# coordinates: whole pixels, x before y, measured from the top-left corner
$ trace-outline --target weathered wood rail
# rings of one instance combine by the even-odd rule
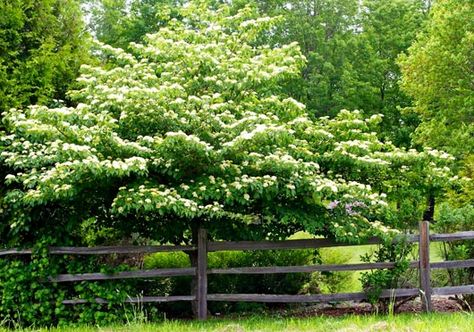
[[[166,268],[160,269],[128,271],[111,274],[100,273],[60,274],[49,278],[49,282],[69,282],[111,280],[135,278],[148,278],[182,276],[194,276],[196,283],[193,295],[175,296],[155,296],[129,297],[123,302],[130,303],[152,303],[182,301],[192,301],[196,303],[197,319],[207,319],[207,301],[250,302],[277,302],[290,303],[299,302],[303,303],[356,300],[367,300],[367,295],[363,292],[328,294],[298,295],[252,294],[207,294],[207,276],[213,274],[267,274],[290,273],[309,273],[319,271],[348,271],[382,269],[389,269],[395,267],[396,262],[384,262],[332,265],[289,266],[222,268],[209,269],[207,263],[208,252],[238,250],[316,249],[326,247],[351,246],[351,244],[341,243],[326,239],[315,239],[272,241],[242,241],[238,242],[222,241],[213,242],[207,241],[207,231],[201,228],[198,233],[198,242],[196,246],[175,246],[171,245],[149,246],[112,246],[90,247],[51,247],[49,253],[53,255],[88,255],[133,254],[181,251],[197,251],[197,266],[189,268]],[[420,234],[403,236],[403,241],[419,244],[419,260],[410,262],[409,267],[419,270],[420,288],[387,289],[382,291],[380,298],[389,298],[413,296],[419,295],[426,311],[432,310],[431,295],[474,294],[474,285],[467,285],[432,288],[430,278],[431,269],[474,268],[474,259],[430,263],[429,248],[430,242],[444,242],[474,239],[474,231],[470,231],[447,234],[429,234],[429,222],[420,222]],[[0,256],[23,255],[33,254],[31,249],[0,249]],[[89,303],[84,299],[63,300],[64,304],[72,305]],[[372,238],[358,245],[367,245],[380,244],[381,240],[377,238]],[[96,303],[108,303],[105,299],[95,298]]]

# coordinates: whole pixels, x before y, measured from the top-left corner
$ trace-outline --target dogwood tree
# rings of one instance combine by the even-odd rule
[[[390,197],[396,194],[396,185],[408,187],[416,183],[418,187],[439,185],[450,171],[442,162],[452,159],[449,155],[433,150],[420,152],[400,150],[390,143],[380,141],[372,130],[382,117],[375,115],[365,120],[359,112],[341,111],[336,118],[310,119],[303,104],[279,92],[279,81],[299,74],[305,60],[296,43],[275,47],[253,46],[260,33],[270,33],[277,18],[260,17],[249,6],[232,15],[226,6],[210,11],[204,2],[192,2],[182,9],[182,21],[173,20],[156,34],[148,35],[144,44],[131,44],[132,54],[100,43],[95,53],[108,63],[102,67],[84,66],[79,81],[83,87],[70,93],[78,106],[53,108],[34,106],[24,109],[12,109],[4,114],[6,133],[1,139],[1,160],[15,171],[4,179],[9,189],[2,204],[6,219],[2,233],[17,236],[36,230],[79,234],[84,223],[109,230],[118,236],[137,234],[164,242],[188,242],[198,227],[207,227],[212,237],[222,239],[283,238],[299,229],[345,241],[352,241],[389,231]]]

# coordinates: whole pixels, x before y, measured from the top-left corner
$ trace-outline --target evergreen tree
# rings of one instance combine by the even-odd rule
[[[78,0],[0,0],[0,113],[12,107],[21,107],[32,104],[39,104],[50,105],[54,99],[63,101],[66,97],[66,91],[70,88],[77,76],[80,65],[88,60],[88,44]]]

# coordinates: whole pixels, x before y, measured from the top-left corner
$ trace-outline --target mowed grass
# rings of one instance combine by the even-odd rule
[[[359,246],[336,247],[331,250],[340,250],[341,254],[346,254],[350,255],[351,259],[348,263],[362,263],[361,256],[372,252],[377,249],[377,245],[357,245]],[[442,242],[432,242],[430,245],[430,261],[435,262],[443,261],[442,250]],[[415,253],[418,251],[418,247],[416,244],[414,249]],[[323,251],[326,249],[325,248],[319,249]]]
[[[458,313],[446,314],[407,314],[391,316],[374,315],[364,316],[326,317],[294,318],[287,318],[255,316],[231,320],[227,319],[211,319],[205,322],[193,321],[168,321],[152,324],[130,324],[118,326],[102,327],[70,327],[47,329],[28,329],[15,331],[64,332],[123,332],[127,331],[146,332],[150,331],[177,332],[212,331],[227,332],[262,331],[342,331],[346,332],[369,331],[405,331],[409,332],[418,331],[448,331],[452,332],[461,331],[474,331],[474,314],[464,313]],[[0,328],[1,332],[9,331]]]
[[[351,264],[362,263],[361,256],[372,253],[377,249],[377,245],[360,245],[356,246],[338,247],[328,249],[338,252],[342,255],[350,257],[350,260],[346,263]],[[437,262],[444,261],[442,253],[442,242],[432,242],[430,245],[430,261]],[[362,285],[359,279],[361,275],[364,271],[354,271],[352,281],[343,292],[357,292],[362,291]],[[418,247],[416,244],[413,250],[414,250],[414,256],[412,259],[416,260],[417,258]],[[327,250],[326,248],[322,248],[321,251]],[[474,332],[474,326],[471,330]]]

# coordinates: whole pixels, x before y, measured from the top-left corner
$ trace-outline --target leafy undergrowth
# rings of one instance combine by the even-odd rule
[[[126,325],[105,327],[80,326],[50,329],[28,329],[15,331],[68,332],[124,332],[134,331],[138,332],[153,331],[178,331],[182,332],[191,331],[212,331],[229,332],[260,331],[354,331],[411,331],[472,331],[474,324],[474,313],[453,313],[449,314],[435,313],[433,314],[404,314],[392,316],[380,315],[332,317],[320,316],[305,318],[286,318],[270,316],[255,316],[237,319],[221,319],[215,318],[204,322],[194,321],[168,321],[152,324],[145,324],[131,323]],[[1,332],[9,331],[0,328]]]

